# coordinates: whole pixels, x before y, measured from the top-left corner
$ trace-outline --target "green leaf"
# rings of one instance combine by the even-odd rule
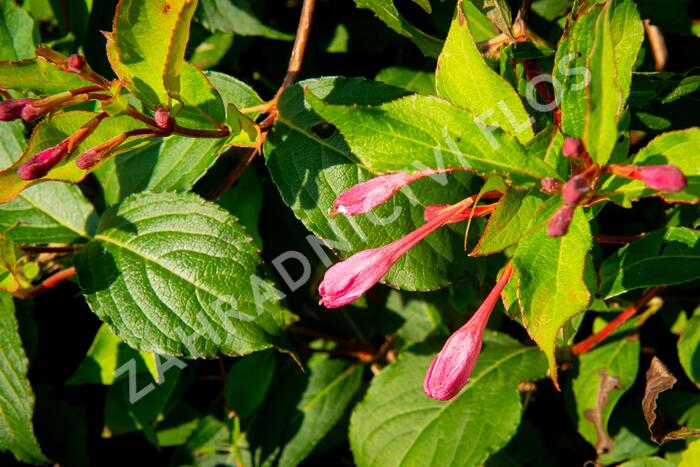
[[[116,380],[115,373],[118,369],[134,359],[138,373],[148,373],[149,370],[145,362],[146,354],[142,355],[128,346],[112,332],[106,324],[102,324],[97,333],[94,340],[85,357],[74,374],[67,380],[66,384],[71,385],[93,384],[112,385]],[[129,376],[125,373],[124,377]]]
[[[432,36],[427,34],[407,21],[399,12],[394,4],[394,0],[355,0],[357,7],[370,9],[377,17],[393,30],[402,35],[411,39],[426,56],[437,57],[442,47],[442,41]]]
[[[604,164],[608,161],[617,140],[617,125],[624,111],[624,106],[630,91],[633,66],[643,39],[643,26],[634,2],[630,0],[614,0],[606,3],[604,8],[597,20],[594,41],[586,67],[591,71],[591,81],[587,89],[586,99],[589,109],[586,115],[583,136],[588,151],[593,159],[600,164]]]
[[[477,124],[472,114],[434,97],[414,95],[400,98],[377,106],[359,106],[332,105],[319,99],[307,91],[306,97],[315,112],[340,130],[353,152],[368,169],[376,173],[403,170],[413,170],[417,167],[465,167],[487,174],[497,173],[507,175],[517,184],[530,184],[544,177],[557,177],[556,172],[539,158],[533,157],[515,139],[495,128],[486,129]]]
[[[456,202],[472,194],[465,186],[470,180],[467,174],[457,173],[437,179],[424,179],[410,185],[410,192],[400,192],[369,215],[356,216],[349,218],[342,216],[329,217],[328,212],[337,196],[354,185],[372,178],[372,174],[356,164],[356,159],[339,133],[328,134],[328,129],[318,117],[306,108],[302,86],[308,86],[314,93],[337,103],[377,103],[400,96],[405,91],[375,82],[356,79],[325,78],[306,82],[290,88],[282,95],[278,105],[280,115],[266,140],[264,152],[272,178],[284,201],[307,228],[330,243],[344,258],[357,251],[380,246],[405,235],[424,224],[424,206],[430,204]],[[456,226],[456,232],[449,229],[440,229],[408,252],[384,278],[385,282],[401,288],[413,290],[432,290],[447,285],[452,279],[463,276],[468,269],[476,270],[478,263],[468,259],[463,249],[464,233],[463,227]]]
[[[205,74],[193,65],[186,63],[182,69],[180,85],[179,100],[183,103],[182,107],[176,106],[173,113],[178,124],[183,127],[197,129],[217,129],[221,127],[226,117],[226,112],[222,98]]]
[[[680,462],[678,463],[678,467],[693,467],[697,462],[697,460],[700,456],[700,440],[696,440],[689,443],[688,448],[682,454]]]
[[[436,95],[434,74],[425,71],[415,70],[403,67],[388,67],[380,71],[375,78],[378,81],[394,86],[403,88],[413,92],[425,95]]]
[[[284,467],[297,466],[310,454],[314,448],[341,418],[361,386],[364,366],[358,364],[317,354],[309,360],[305,374],[290,360],[277,373],[272,387],[284,387],[284,391],[273,391],[265,401],[261,411],[256,415],[252,426],[248,432],[251,448],[261,459],[260,463],[266,465],[272,463]]]
[[[0,62],[0,88],[31,92],[41,95],[51,95],[82,87],[93,86],[93,82],[82,79],[75,73],[64,71],[56,65],[41,58],[9,62]]]
[[[680,193],[662,193],[649,189],[640,181],[627,179],[619,177],[610,177],[601,184],[600,192],[612,200],[625,206],[630,206],[631,201],[648,196],[659,196],[670,202],[676,202],[697,203],[700,199],[700,155],[697,150],[700,140],[700,128],[692,128],[685,130],[665,133],[656,137],[645,147],[636,154],[629,162],[641,166],[671,164],[676,165],[686,176],[689,185]]]
[[[115,71],[123,81],[129,83],[129,88],[148,106],[152,108],[159,104],[168,102],[168,97],[179,98],[180,92],[180,74],[185,64],[184,59],[185,46],[189,37],[189,25],[198,0],[120,0],[115,15],[113,35],[115,47],[121,66],[115,67]]]
[[[547,355],[551,376],[556,383],[556,363],[554,354],[557,335],[567,321],[586,309],[591,295],[584,280],[584,269],[587,254],[592,245],[592,237],[587,219],[581,208],[576,210],[567,235],[557,238],[549,237],[544,229],[538,230],[521,240],[513,258],[513,265],[518,274],[518,301],[521,308],[523,324],[532,338]]]
[[[422,295],[416,294],[402,293],[392,290],[387,299],[386,306],[386,310],[396,313],[399,317],[403,318],[403,323],[396,331],[396,335],[408,343],[420,343],[424,341],[433,334],[437,334],[445,336],[449,335],[449,331],[444,321],[438,305],[428,300]]]
[[[496,27],[505,35],[512,38],[511,26],[513,22],[510,8],[507,1],[503,0],[483,0],[483,8],[487,16]]]
[[[110,209],[104,214],[96,236],[75,258],[79,281],[90,307],[121,338],[133,348],[165,354],[203,358],[221,355],[243,355],[258,350],[285,345],[281,327],[285,316],[273,287],[258,275],[260,259],[252,241],[236,219],[217,206],[191,194],[145,194],[131,196],[116,208]]]
[[[432,465],[450,465],[469,466],[482,464],[488,456],[502,448],[515,433],[520,422],[522,409],[517,385],[524,380],[544,377],[546,366],[545,357],[534,347],[524,347],[507,336],[487,333],[484,339],[485,347],[480,356],[470,382],[458,396],[448,402],[429,399],[422,391],[423,378],[433,356],[405,353],[373,379],[365,399],[353,411],[350,428],[350,442],[356,464],[361,467],[375,466],[424,465],[428,459]]]
[[[85,170],[78,168],[74,159],[87,150],[113,137],[130,130],[145,127],[142,123],[126,115],[105,118],[93,133],[74,149],[73,153],[58,164],[40,179],[28,181],[21,179],[17,174],[18,167],[34,155],[43,150],[54,146],[64,140],[97,115],[95,112],[79,111],[71,111],[58,113],[41,121],[35,128],[30,139],[29,144],[23,155],[10,167],[0,172],[0,203],[9,201],[16,197],[21,191],[37,183],[47,180],[57,180],[69,182],[81,182],[93,169]],[[124,151],[132,143],[127,143],[109,155],[113,157]],[[139,144],[136,139],[133,144]]]
[[[275,370],[276,362],[275,355],[268,351],[255,353],[237,360],[232,366],[227,376],[224,394],[227,404],[241,419],[245,419],[255,412],[263,402],[272,381]]]
[[[551,217],[561,203],[557,197],[547,197],[539,193],[539,187],[528,190],[521,190],[509,189],[499,203],[497,208],[490,217],[486,228],[477,245],[470,254],[475,256],[488,255],[499,252],[513,245],[531,232],[542,227]]]
[[[45,464],[50,461],[43,455],[34,435],[32,425],[32,417],[34,402],[34,395],[27,379],[27,371],[28,363],[22,345],[15,316],[14,304],[10,295],[0,291],[0,359],[3,363],[0,367],[0,450],[10,450],[20,462],[35,464]]]
[[[0,5],[0,60],[9,61],[25,59],[34,57],[35,46],[34,35],[34,22],[30,15],[24,10],[18,7],[14,1],[3,1]]]
[[[17,265],[16,250],[15,244],[5,234],[0,232],[0,291],[15,292],[21,286],[16,276],[16,267]]]
[[[95,230],[97,223],[97,215],[93,207],[77,187],[57,182],[47,182],[26,189],[14,200],[6,204],[0,204],[0,231],[7,231],[7,235],[17,243],[35,244],[56,242],[63,243],[71,243],[87,238]],[[7,167],[13,164],[21,155],[26,145],[26,141],[22,133],[23,125],[18,122],[2,122],[0,126],[0,167]]]
[[[632,290],[645,287],[680,284],[700,278],[700,233],[692,229],[681,227],[670,227],[671,228],[656,231],[646,235],[641,239],[624,246],[604,261],[600,269],[600,292],[606,300]]]
[[[636,378],[638,370],[641,345],[638,338],[629,338],[623,333],[617,333],[602,345],[580,356],[577,374],[570,385],[576,405],[576,420],[578,431],[588,442],[595,446],[606,446],[605,439],[601,440],[597,431],[596,423],[603,431],[602,435],[608,436],[607,428],[612,412],[620,398],[630,389]]]
[[[635,459],[619,464],[619,467],[673,467],[677,465],[673,462],[659,457],[644,457]]]
[[[504,79],[488,66],[477,47],[471,34],[468,23],[462,10],[458,6],[456,16],[453,20],[443,49],[440,55],[436,72],[436,84],[438,95],[447,99],[455,105],[473,112],[483,124],[499,126],[524,144],[534,137],[531,119],[515,89]]]
[[[292,40],[294,36],[281,32],[267,26],[257,19],[247,6],[245,2],[238,0],[200,0],[200,8],[198,11],[198,17],[205,28],[212,32],[229,32],[244,36],[262,36],[270,39],[287,40]]]
[[[678,353],[681,364],[689,378],[697,385],[700,386],[700,315],[697,315],[689,320],[678,342]]]

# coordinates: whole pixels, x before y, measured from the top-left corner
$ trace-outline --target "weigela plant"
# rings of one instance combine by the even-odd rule
[[[700,455],[700,318],[697,293],[700,276],[700,123],[698,113],[697,19],[686,3],[663,5],[632,0],[547,1],[389,0],[258,2],[227,0],[10,1],[0,2],[0,452],[0,464],[106,465],[144,462],[159,465],[464,465],[696,465]]]

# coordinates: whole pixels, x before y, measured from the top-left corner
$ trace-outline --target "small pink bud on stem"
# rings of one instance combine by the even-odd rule
[[[562,154],[569,158],[576,159],[580,159],[586,152],[583,142],[579,138],[567,137],[564,140],[562,147]]]
[[[568,232],[569,226],[572,220],[574,211],[574,207],[567,205],[563,205],[549,221],[547,228],[547,234],[551,237],[559,237],[563,236]]]
[[[591,190],[591,179],[585,172],[574,176],[563,185],[562,192],[562,198],[565,204],[572,206],[578,205],[586,196]]]
[[[170,112],[169,108],[162,105],[158,105],[155,110],[154,117],[155,122],[157,127],[164,131],[168,132],[172,132],[175,124],[175,121]]]
[[[21,165],[17,171],[18,176],[25,181],[35,180],[44,176],[64,158],[68,154],[69,150],[68,142],[64,140],[56,146],[46,149],[34,155]]]
[[[121,134],[105,142],[86,151],[76,158],[75,163],[80,169],[89,170],[103,160],[127,138],[127,134]]]
[[[547,193],[556,193],[560,191],[562,187],[562,182],[554,178],[545,178],[541,180],[541,190]]]
[[[456,396],[459,392],[468,382],[475,366],[482,347],[484,332],[489,318],[504,288],[511,278],[513,271],[510,261],[504,269],[496,284],[474,315],[446,341],[441,351],[436,355],[427,372],[424,381],[424,392],[428,397],[438,400],[449,400]]]
[[[330,214],[331,216],[341,214],[348,216],[362,214],[369,212],[389,199],[404,186],[422,178],[435,174],[454,171],[451,167],[444,169],[428,169],[410,174],[401,172],[379,176],[365,182],[356,185],[347,190],[337,197],[333,204],[333,210]]]
[[[19,99],[10,99],[6,101],[0,102],[0,121],[10,121],[15,120],[21,118],[23,109],[28,105],[34,102],[34,99],[28,98],[21,98]]]
[[[77,54],[73,54],[68,56],[66,60],[66,65],[69,70],[74,72],[79,73],[83,71],[85,66],[85,60],[81,55]]]
[[[669,164],[663,165],[638,166],[632,165],[611,165],[607,167],[607,171],[611,173],[622,177],[640,180],[651,189],[671,193],[677,193],[683,191],[687,186],[687,179],[677,166]]]

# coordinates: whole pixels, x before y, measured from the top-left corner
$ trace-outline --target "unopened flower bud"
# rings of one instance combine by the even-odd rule
[[[75,159],[75,163],[80,169],[89,170],[103,160],[126,139],[126,134],[121,134],[101,144],[86,151]]]
[[[0,103],[0,121],[10,121],[15,120],[21,118],[23,109],[34,101],[34,99],[28,98],[22,98],[18,99],[11,99],[1,102]]]
[[[65,140],[57,145],[42,151],[33,156],[21,165],[17,171],[18,176],[22,179],[27,181],[37,179],[43,177],[63,159],[69,150],[69,145]]]
[[[77,73],[82,72],[85,66],[85,60],[81,55],[77,54],[73,54],[68,56],[66,60],[66,65],[69,70]]]
[[[562,154],[567,157],[575,159],[581,158],[585,152],[585,148],[582,141],[578,138],[566,137],[564,140],[562,148]]]
[[[569,226],[572,220],[574,211],[574,207],[567,205],[563,205],[552,217],[549,222],[547,228],[547,234],[551,237],[559,237],[563,236],[568,232]]]
[[[156,107],[154,115],[154,119],[157,127],[165,131],[169,132],[173,129],[175,122],[171,114],[169,109],[164,106],[160,105]]]
[[[632,173],[632,177],[640,180],[646,184],[649,188],[670,193],[675,193],[683,191],[687,185],[687,180],[683,173],[674,165],[661,165],[640,167]]]
[[[554,193],[560,191],[562,186],[562,182],[554,178],[542,178],[541,181],[541,187],[542,191],[550,193]]]
[[[572,206],[575,206],[579,204],[591,190],[591,180],[587,175],[582,173],[574,176],[563,185],[562,192],[562,198],[565,204]]]

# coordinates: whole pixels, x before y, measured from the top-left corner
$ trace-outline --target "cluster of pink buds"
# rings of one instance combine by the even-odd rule
[[[548,236],[557,237],[565,235],[573,218],[575,208],[588,200],[593,193],[598,180],[601,174],[601,168],[592,161],[580,139],[567,137],[564,141],[562,148],[562,154],[571,159],[578,172],[564,184],[555,179],[548,178],[541,180],[541,188],[544,193],[561,193],[563,204],[550,220],[547,227]],[[650,188],[655,190],[673,193],[682,191],[687,185],[687,180],[680,170],[672,165],[664,165],[640,167],[633,165],[622,165],[612,164],[603,169],[608,172],[622,177],[640,180]]]
[[[426,223],[417,229],[403,237],[382,247],[365,250],[357,253],[346,260],[336,264],[327,271],[319,287],[321,303],[328,308],[337,308],[353,302],[378,282],[404,254],[432,232],[447,224],[467,219],[471,216],[483,216],[493,211],[495,205],[476,207],[470,210],[477,196],[471,196],[451,206],[439,205],[426,207],[425,212]],[[433,170],[429,169],[412,174],[399,173],[381,176],[355,186],[340,195],[333,204],[334,210],[330,215],[343,214],[348,216],[366,213],[386,201],[405,185],[419,179],[442,172],[448,172],[454,169]],[[486,194],[491,197],[500,197],[500,194]]]

